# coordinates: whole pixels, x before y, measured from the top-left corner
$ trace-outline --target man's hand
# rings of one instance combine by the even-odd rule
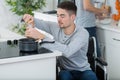
[[[108,16],[110,13],[110,6],[104,5],[102,5],[101,9],[104,11],[103,14],[104,17],[108,17]]]
[[[26,29],[25,36],[28,37],[33,38],[37,40],[41,40],[45,38],[45,35],[36,30],[35,28],[27,27]]]
[[[29,27],[30,24],[33,28],[34,26],[34,20],[33,16],[29,14],[25,14],[23,17],[23,20],[26,21],[24,22],[28,24]]]

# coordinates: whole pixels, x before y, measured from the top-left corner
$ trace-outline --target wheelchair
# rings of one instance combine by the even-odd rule
[[[88,60],[89,63],[91,68],[95,73],[98,79],[99,80],[107,80],[107,62],[103,61],[100,57],[97,57],[97,50],[96,45],[96,41],[95,37],[90,37],[89,39],[88,50],[87,54]],[[56,66],[56,80],[60,80],[58,78],[58,76],[60,70],[59,66]]]
[[[107,62],[104,61],[99,57],[97,55],[96,40],[95,37],[90,37],[89,39],[88,52],[87,53],[88,61],[90,64],[90,66],[94,72],[95,72],[98,79],[99,80],[107,80],[107,73],[108,75],[107,70]]]

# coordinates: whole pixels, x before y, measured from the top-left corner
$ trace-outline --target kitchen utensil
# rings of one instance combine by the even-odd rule
[[[23,39],[19,39],[19,47],[20,51],[30,52],[31,51],[37,51],[38,47],[38,42],[35,41],[35,39],[29,38],[21,38]]]

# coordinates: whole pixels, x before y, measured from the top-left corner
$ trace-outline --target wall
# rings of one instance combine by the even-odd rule
[[[17,22],[19,18],[18,16],[9,11],[9,7],[6,5],[5,0],[0,0],[0,27],[7,27],[14,23],[18,23]]]
[[[57,2],[59,1],[55,0],[46,0],[46,7],[43,8],[43,11],[48,11],[53,10],[57,8]]]
[[[115,8],[115,1],[117,0],[109,0],[108,3],[111,7],[111,10],[112,14],[117,13],[116,9]]]

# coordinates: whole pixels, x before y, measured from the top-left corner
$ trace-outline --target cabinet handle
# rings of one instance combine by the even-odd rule
[[[116,41],[120,41],[120,39],[112,38],[112,39]]]

